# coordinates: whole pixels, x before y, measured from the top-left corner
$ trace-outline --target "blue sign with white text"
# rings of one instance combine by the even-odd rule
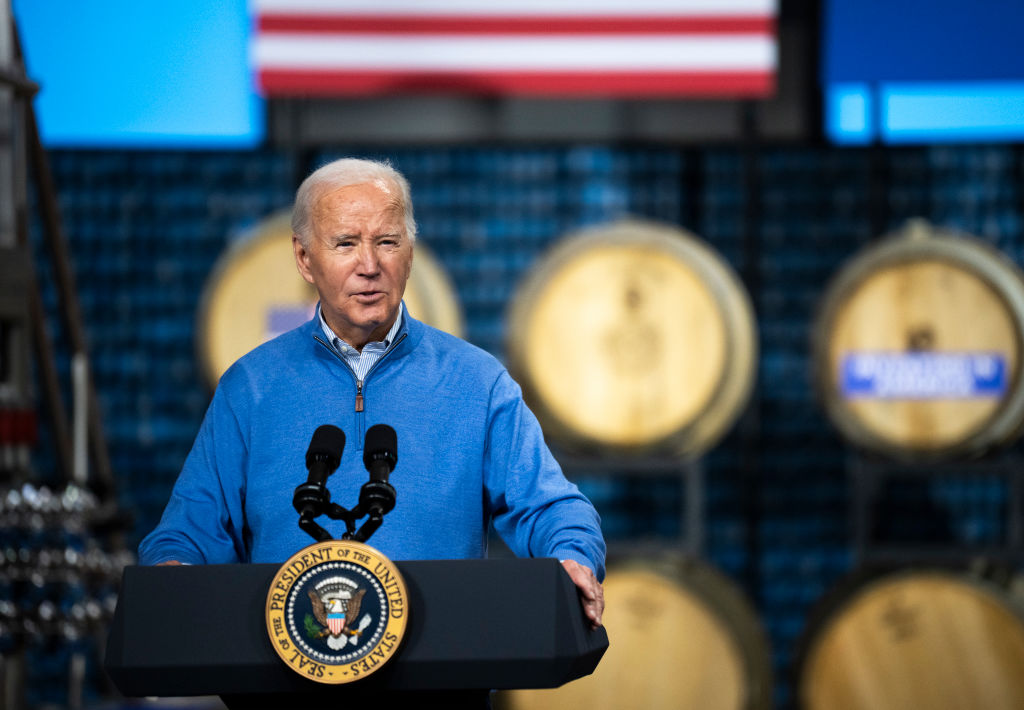
[[[1005,356],[995,353],[931,352],[892,352],[862,351],[846,353],[842,358],[840,373],[840,391],[848,398],[907,399],[956,399],[1000,397],[1007,390],[1007,369]]]

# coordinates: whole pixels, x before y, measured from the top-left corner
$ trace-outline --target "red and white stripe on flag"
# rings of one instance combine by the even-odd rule
[[[345,615],[341,614],[328,614],[328,627],[331,633],[336,636],[340,634],[345,627],[346,619]]]
[[[485,94],[612,96],[764,97],[773,93],[777,60],[776,0],[250,0],[257,16],[251,49],[261,88],[268,95],[363,95],[387,93],[451,92]]]

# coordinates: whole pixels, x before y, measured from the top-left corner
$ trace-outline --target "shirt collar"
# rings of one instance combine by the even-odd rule
[[[403,312],[405,309],[404,300],[400,305],[396,319],[386,335],[383,341],[375,341],[387,349],[394,340],[402,325],[403,317]],[[324,317],[322,307],[318,305],[317,310],[319,318],[321,329],[328,341],[337,349],[339,349],[339,345],[344,342],[340,337],[336,335],[327,323]]]

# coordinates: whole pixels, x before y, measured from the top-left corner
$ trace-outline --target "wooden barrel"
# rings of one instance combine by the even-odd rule
[[[748,296],[731,267],[707,245],[675,226],[639,221],[623,221],[578,232],[563,239],[533,268],[517,291],[510,310],[507,343],[509,367],[548,434],[568,449],[622,453],[665,451],[688,455],[698,455],[716,442],[732,424],[746,402],[752,387],[757,357],[754,319]]]
[[[808,630],[798,664],[797,689],[801,710],[970,710],[1018,710],[1024,707],[1024,614],[1019,597],[1005,587],[975,576],[939,569],[906,569],[863,581],[839,593]]]
[[[316,290],[300,276],[295,264],[291,239],[290,211],[283,211],[270,216],[232,246],[218,262],[207,281],[198,314],[197,347],[205,379],[212,387],[234,361],[258,345],[309,320],[313,315],[317,298]],[[403,297],[412,316],[461,338],[463,334],[463,319],[455,291],[443,268],[427,247],[418,241],[415,246],[413,268]]]
[[[594,673],[556,689],[504,691],[495,697],[495,710],[568,710],[574,708],[597,710],[699,708],[703,710],[763,710],[771,707],[771,670],[769,650],[758,619],[736,586],[709,566],[695,561],[675,562],[636,560],[610,568],[604,583],[606,608],[603,618],[611,643]]]
[[[845,265],[827,288],[814,329],[813,357],[817,386],[828,415],[844,437],[856,445],[899,459],[922,460],[978,455],[1014,440],[1024,423],[1024,389],[1021,382],[1022,350],[1024,343],[1024,278],[1018,268],[998,251],[979,240],[940,230],[916,219],[899,232],[862,252]]]

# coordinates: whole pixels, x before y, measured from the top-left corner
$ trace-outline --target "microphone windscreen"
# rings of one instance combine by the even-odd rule
[[[315,431],[306,454],[307,468],[316,456],[325,456],[331,459],[335,468],[340,461],[345,445],[345,436],[342,430],[332,425],[326,424],[318,427]]]
[[[369,468],[373,460],[382,456],[388,458],[392,466],[397,462],[397,435],[393,428],[385,424],[377,424],[369,428],[365,436],[364,453],[363,457],[365,466]]]

